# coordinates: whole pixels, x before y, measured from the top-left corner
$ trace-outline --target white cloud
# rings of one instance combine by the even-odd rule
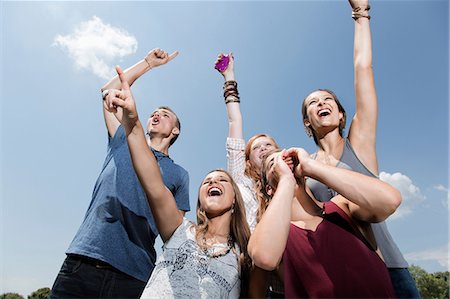
[[[426,197],[422,194],[419,187],[415,186],[409,177],[400,173],[388,174],[390,173],[382,172],[380,174],[380,179],[388,183],[396,188],[401,192],[402,198],[402,202],[400,206],[394,214],[389,217],[390,220],[397,219],[405,216],[412,213],[414,206],[424,201]]]
[[[441,247],[428,249],[422,251],[409,253],[405,254],[405,257],[410,263],[414,262],[427,261],[437,261],[440,265],[446,269],[450,269],[449,256],[449,247],[447,243]]]
[[[445,201],[443,201],[443,205],[449,209],[450,212],[450,193],[448,188],[440,184],[439,185],[435,185],[433,188],[436,190],[441,191],[447,193],[447,197]]]
[[[447,188],[444,186],[439,184],[439,185],[434,186],[434,190],[435,189],[439,191],[447,192],[449,191],[448,188]]]
[[[60,35],[56,36],[54,40],[54,45],[58,46],[68,51],[69,56],[73,59],[77,68],[89,70],[98,76],[104,79],[110,79],[114,74],[114,67],[110,64],[115,63],[121,58],[136,52],[138,44],[136,38],[121,28],[113,27],[108,24],[104,24],[100,18],[93,16],[91,20],[81,23],[75,28],[73,33],[64,36]]]

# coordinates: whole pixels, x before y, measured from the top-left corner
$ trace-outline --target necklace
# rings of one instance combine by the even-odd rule
[[[232,235],[228,235],[226,246],[225,243],[213,243],[212,245],[208,245],[207,241],[205,237],[206,232],[203,234],[201,248],[203,250],[204,254],[210,258],[217,258],[225,255],[228,254],[233,247],[233,240],[231,236]]]

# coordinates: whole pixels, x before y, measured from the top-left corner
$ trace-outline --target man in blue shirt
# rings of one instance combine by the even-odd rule
[[[50,298],[139,298],[153,270],[156,258],[154,243],[158,233],[146,196],[134,171],[124,130],[120,123],[121,111],[107,112],[105,100],[103,112],[109,138],[107,155],[93,192],[92,199],[82,224],[66,252],[67,256],[53,286]],[[147,124],[147,141],[159,164],[165,185],[173,194],[182,213],[189,211],[189,177],[186,170],[172,161],[168,154],[168,150],[178,137],[181,126],[177,116],[170,108],[162,106],[156,109],[151,115]],[[154,49],[148,53],[146,57],[125,71],[126,79],[130,85],[143,74],[153,68],[164,64],[176,57],[177,51],[171,55],[159,49]],[[116,76],[102,88],[103,99],[115,96],[116,91],[120,88],[120,79]]]

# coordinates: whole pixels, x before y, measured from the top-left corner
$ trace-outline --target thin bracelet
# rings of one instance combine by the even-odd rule
[[[148,60],[147,61],[147,57],[144,57],[144,59],[150,68],[151,70],[152,68],[152,67]]]

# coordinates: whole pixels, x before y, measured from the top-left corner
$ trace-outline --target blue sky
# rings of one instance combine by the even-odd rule
[[[191,206],[195,209],[197,188],[208,170],[226,166],[225,143],[228,126],[222,91],[223,79],[212,67],[218,53],[233,51],[244,120],[244,134],[246,139],[257,133],[266,132],[274,136],[282,147],[300,146],[311,152],[315,150],[314,142],[304,133],[300,115],[301,100],[313,89],[326,87],[335,91],[351,117],[354,112],[353,74],[353,22],[347,1],[310,1],[264,2],[1,2],[1,219],[0,292],[18,292],[25,296],[40,287],[51,287],[64,258],[64,253],[77,230],[89,205],[91,193],[105,156],[107,137],[102,115],[100,89],[117,63],[126,68],[145,56],[149,50],[158,47],[171,52],[179,49],[180,55],[168,64],[144,75],[132,87],[142,120],[156,107],[163,104],[171,107],[179,114],[182,124],[181,136],[170,151],[170,156],[190,172]],[[431,272],[448,270],[448,224],[449,202],[448,188],[449,102],[449,1],[372,1],[373,62],[379,105],[377,145],[381,177],[401,190],[404,199],[401,207],[387,222],[395,240],[409,262],[420,266]],[[194,213],[190,212],[187,217],[194,220]]]

